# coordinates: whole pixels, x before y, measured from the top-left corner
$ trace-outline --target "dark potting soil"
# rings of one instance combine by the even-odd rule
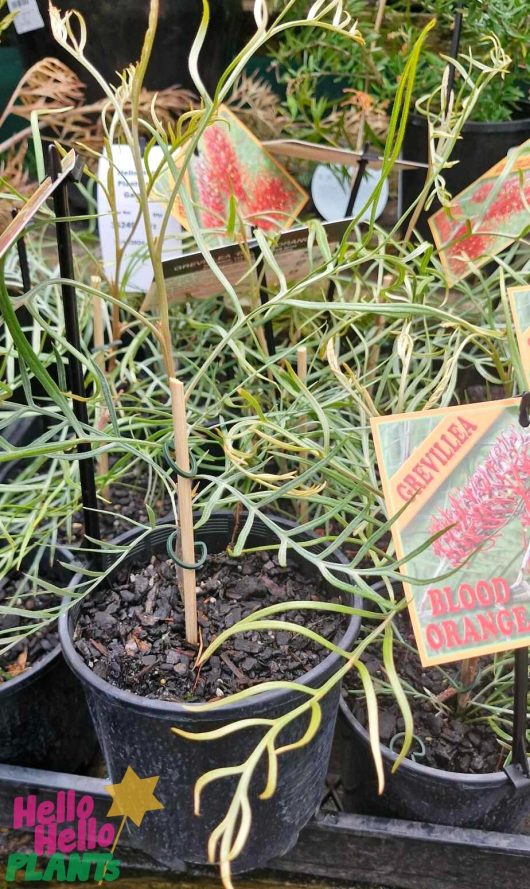
[[[26,671],[51,651],[58,643],[58,635],[57,624],[54,622],[33,633],[15,645],[4,654],[0,656],[0,683],[8,681]],[[0,605],[6,605],[17,592],[17,588],[21,588],[21,595],[12,604],[25,609],[29,612],[36,610],[42,610],[58,605],[57,596],[49,593],[39,594],[24,594],[21,584],[25,578],[22,572],[14,572],[0,580]],[[27,617],[8,614],[0,616],[0,630],[16,630],[19,626],[28,625],[29,621]]]
[[[436,708],[428,700],[408,697],[414,720],[414,733],[424,744],[426,754],[420,758],[418,741],[413,741],[412,752],[419,764],[454,772],[483,774],[498,771],[506,754],[501,749],[494,733],[487,724],[466,722],[465,717],[455,714],[457,698],[451,683],[453,679],[458,682],[460,663],[444,664],[443,671],[437,667],[423,667],[418,656],[408,612],[400,612],[394,622],[407,645],[396,644],[394,653],[398,675],[422,694],[427,692],[440,699],[449,709]],[[380,740],[388,747],[394,735],[404,732],[404,722],[399,709],[392,696],[378,695]],[[362,659],[374,678],[385,677],[380,646],[367,647]],[[363,697],[349,693],[348,702],[355,718],[367,728],[367,715]],[[351,691],[359,689],[356,671],[352,670],[345,678],[344,687]],[[479,667],[483,667],[492,659],[480,658]],[[394,750],[399,751],[402,739],[398,739]]]
[[[90,600],[83,603],[74,638],[76,648],[86,663],[97,675],[118,687],[149,698],[178,701],[203,701],[225,696],[266,680],[293,680],[312,669],[328,652],[307,638],[290,631],[249,631],[231,636],[197,673],[193,668],[198,652],[185,641],[183,612],[175,585],[175,566],[164,558],[153,557],[150,563],[121,569],[112,585],[112,591],[103,590]],[[283,601],[327,599],[320,576],[309,580],[296,565],[280,566],[274,554],[257,552],[236,560],[223,553],[209,556],[205,565],[197,573],[199,626],[204,648],[225,629],[260,608]],[[345,621],[337,614],[293,610],[274,617],[303,624],[328,639],[334,639]]]

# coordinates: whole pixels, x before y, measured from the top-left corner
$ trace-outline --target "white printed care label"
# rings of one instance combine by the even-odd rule
[[[7,5],[10,12],[15,14],[13,23],[16,31],[19,34],[27,33],[37,29],[44,28],[45,24],[41,14],[36,0],[7,0]]]
[[[100,158],[98,168],[99,182],[97,192],[98,225],[105,276],[114,281],[118,274],[120,286],[127,292],[146,292],[153,281],[153,272],[147,249],[144,220],[140,210],[138,191],[138,181],[130,148],[125,145],[112,145],[112,152],[116,214],[118,234],[117,243],[112,211],[106,192],[110,179],[111,166],[106,155]],[[181,255],[181,225],[171,216],[166,231],[162,254],[164,260]],[[159,235],[166,207],[157,200],[153,199],[148,202],[154,236]],[[149,167],[153,172],[163,159],[162,150],[156,147],[149,151]],[[118,272],[117,265],[117,253],[120,247],[123,251]],[[147,170],[144,176],[147,182]]]

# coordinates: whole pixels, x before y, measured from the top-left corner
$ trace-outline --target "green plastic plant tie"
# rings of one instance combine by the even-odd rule
[[[167,553],[169,557],[176,565],[185,570],[199,570],[204,564],[208,555],[207,545],[202,541],[197,541],[195,545],[201,549],[201,554],[197,562],[194,564],[185,563],[178,555],[175,548],[175,542],[178,534],[178,530],[175,530],[170,536],[167,541],[166,546]]]
[[[180,476],[184,478],[190,479],[194,478],[197,473],[197,464],[194,457],[190,452],[190,459],[191,467],[189,471],[186,471],[177,465],[170,452],[169,443],[165,443],[163,450],[165,458],[170,467]]]

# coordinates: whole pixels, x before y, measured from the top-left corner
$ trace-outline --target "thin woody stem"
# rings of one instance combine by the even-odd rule
[[[472,687],[476,679],[478,672],[478,658],[471,658],[462,662],[460,670],[460,677],[462,686],[464,686],[466,690],[458,695],[457,700],[457,709],[460,714],[468,707],[472,693]]]
[[[144,164],[140,147],[139,116],[139,106],[142,84],[153,47],[159,10],[159,0],[151,0],[149,12],[149,21],[138,69],[135,75],[132,96],[131,131],[132,138],[130,145],[138,181],[139,198],[143,213],[147,247],[153,268],[154,277],[157,290],[160,319],[157,328],[162,349],[165,368],[168,378],[175,377],[175,364],[173,356],[169,320],[169,310],[166,286],[160,254],[153,231],[149,209],[149,197],[144,176]]]

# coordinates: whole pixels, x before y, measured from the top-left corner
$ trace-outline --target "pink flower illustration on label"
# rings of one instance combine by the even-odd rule
[[[222,106],[215,122],[206,129],[198,146],[198,153],[190,159],[188,184],[202,228],[217,230],[215,235],[209,236],[211,241],[224,242],[234,240],[234,232],[225,232],[232,202],[234,202],[239,223],[269,231],[284,230],[290,227],[307,200],[307,194],[277,161],[268,154],[249,130],[227,109]]]
[[[515,516],[519,516],[524,529],[530,525],[530,464],[529,441],[517,428],[512,428],[498,436],[491,449],[490,454],[475,470],[461,490],[449,496],[449,506],[433,517],[428,531],[433,534],[453,526],[434,542],[432,548],[437,556],[446,558],[453,567],[457,567],[481,545],[493,545],[498,534]]]

